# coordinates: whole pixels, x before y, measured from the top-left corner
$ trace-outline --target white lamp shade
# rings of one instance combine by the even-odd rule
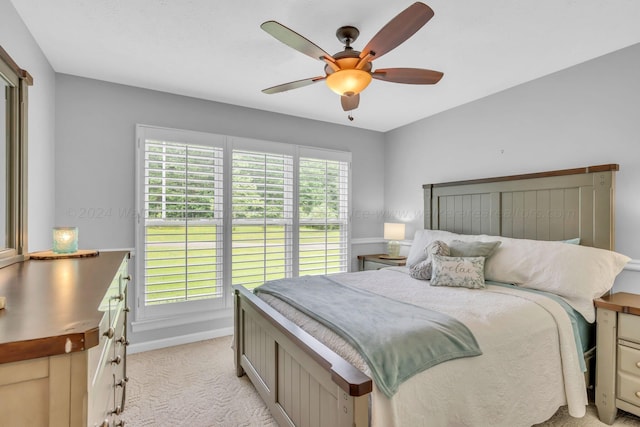
[[[405,236],[405,223],[384,223],[384,240],[404,240]]]

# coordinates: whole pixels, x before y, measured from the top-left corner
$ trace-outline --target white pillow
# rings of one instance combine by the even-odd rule
[[[613,286],[615,278],[631,258],[613,251],[553,241],[542,241],[491,236],[487,236],[503,242],[485,262],[485,279],[515,284],[524,287],[553,293],[562,297],[589,322],[595,321],[595,311],[592,299],[602,296]]]
[[[616,277],[630,260],[627,256],[608,250],[566,243],[559,241],[543,241],[511,238],[488,235],[464,235],[438,230],[418,230],[415,234],[414,241],[407,259],[407,266],[412,259],[419,259],[424,253],[424,247],[433,240],[441,240],[448,244],[453,240],[472,241],[485,241],[498,240],[502,243],[485,262],[485,279],[514,284],[524,287],[553,293],[560,296],[585,317],[588,322],[595,322],[595,310],[593,304],[593,299],[600,297],[610,290]]]

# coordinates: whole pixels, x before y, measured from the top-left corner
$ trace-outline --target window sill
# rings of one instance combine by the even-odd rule
[[[181,314],[163,317],[146,318],[134,321],[131,322],[131,330],[135,333],[167,328],[189,324],[209,321],[226,318],[232,318],[233,314],[233,308],[228,308],[226,309],[201,311],[185,314]]]

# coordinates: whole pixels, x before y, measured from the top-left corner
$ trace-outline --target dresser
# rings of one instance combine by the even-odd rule
[[[30,260],[0,269],[0,295],[6,297],[6,308],[0,311],[0,427],[19,426],[92,426],[108,427],[125,426],[120,416],[124,409],[127,383],[126,362],[127,289],[130,279],[128,271],[129,253],[125,251],[111,251],[89,258],[48,260]]]
[[[595,401],[600,419],[604,423],[610,424],[614,422],[618,409],[640,416],[640,295],[620,292],[594,300],[597,311],[597,343],[596,366],[596,390]]]

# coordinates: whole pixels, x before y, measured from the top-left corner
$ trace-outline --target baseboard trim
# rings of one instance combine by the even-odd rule
[[[138,344],[132,343],[127,349],[127,354],[132,354],[185,344],[227,336],[233,334],[233,327],[219,329],[189,334],[173,337],[156,340],[148,341]]]

